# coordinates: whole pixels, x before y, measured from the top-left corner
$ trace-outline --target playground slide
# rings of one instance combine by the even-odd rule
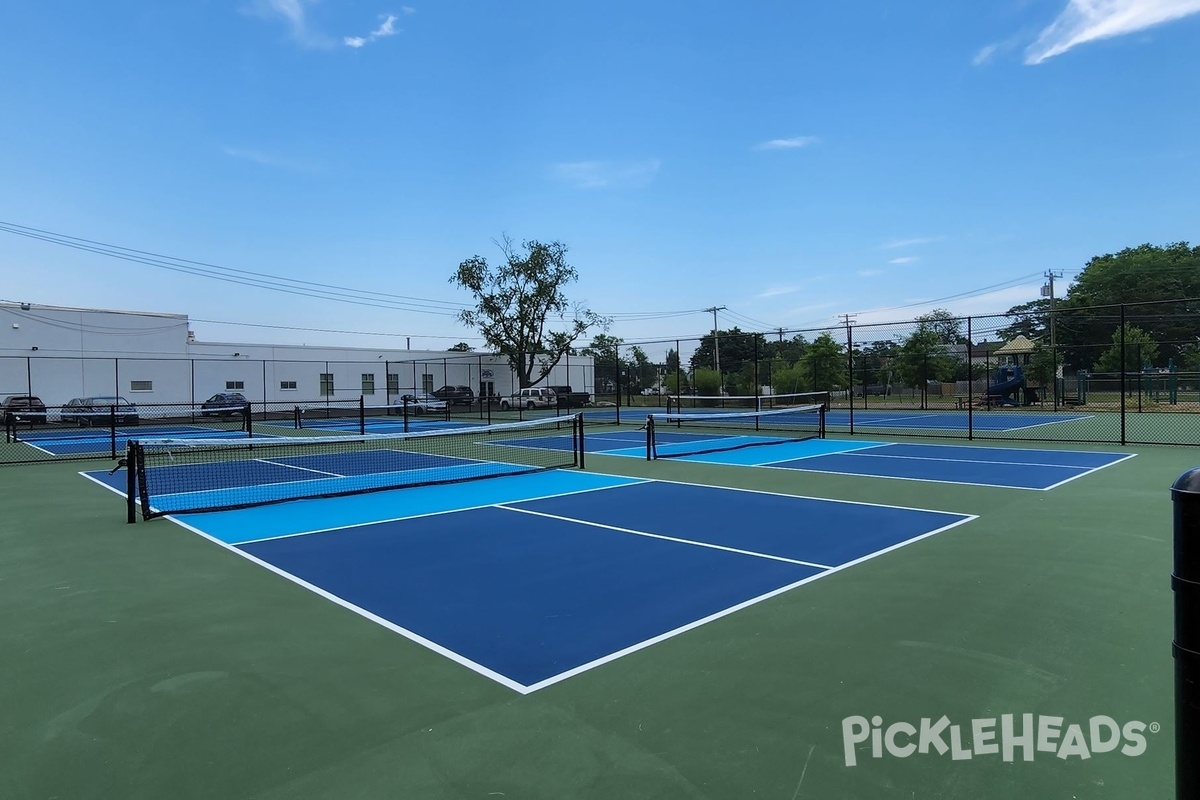
[[[1018,405],[1019,401],[1008,396],[1018,394],[1024,385],[1024,377],[1021,368],[1001,368],[995,377],[996,382],[988,387],[986,394],[990,397],[999,397],[1003,403]]]

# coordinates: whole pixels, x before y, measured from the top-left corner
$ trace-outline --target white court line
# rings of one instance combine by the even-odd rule
[[[1110,467],[1127,460],[1136,457],[1137,454],[1127,454],[1118,460],[1117,460],[1101,466],[1092,468],[1082,474],[1070,477],[1050,486],[1046,487],[1046,491],[1053,489],[1097,471]]]
[[[236,546],[228,544],[190,525],[172,517],[168,517],[172,522],[199,535],[225,549],[231,551],[263,568],[371,621],[467,668],[521,694],[528,694],[529,688],[416,633],[394,623],[303,579],[252,555]]]
[[[857,477],[867,477],[892,480],[899,480],[966,486],[976,486],[1001,489],[1013,489],[1033,491],[1048,491],[1044,488],[1017,486],[995,483],[982,483],[925,478],[917,478],[902,476],[881,475],[872,473],[852,472],[846,472],[823,469],[800,467],[784,467],[773,465],[762,465],[761,468],[781,470],[787,470],[823,474]],[[748,466],[752,467],[755,465],[727,465],[731,466]]]
[[[345,530],[354,528],[457,513],[488,508],[500,507],[501,503],[493,502],[458,508],[441,510],[336,526],[239,542],[238,545]],[[529,502],[630,486],[654,482],[648,479],[637,479],[633,482],[568,491],[533,497],[501,501],[503,503]],[[401,488],[393,491],[407,491]]]
[[[646,537],[717,550],[743,555],[821,569],[831,569],[831,565],[826,565],[753,551],[744,550],[716,544],[680,538],[580,519],[519,508],[501,504],[496,506],[499,509],[577,524]]]
[[[960,516],[959,520],[837,566],[745,601],[530,685],[523,685],[411,631],[376,615],[246,552],[170,515],[164,518],[302,587],[447,658],[522,695],[527,695],[664,641],[804,585],[977,519],[979,515],[966,515],[937,511],[939,513]],[[734,489],[680,481],[662,481],[635,479],[630,483],[566,492],[543,496],[548,498],[657,482],[745,492],[853,505],[862,505],[903,510],[921,510],[891,505],[808,497],[758,490]],[[435,512],[380,521],[387,522],[473,509],[458,509],[450,512]],[[359,523],[324,530],[329,531],[378,523]],[[119,494],[123,493],[81,472],[86,477]],[[530,498],[526,500],[505,502],[525,502],[543,498]],[[487,504],[475,508],[493,507],[497,504]],[[311,531],[301,535],[325,531]]]
[[[855,426],[868,426],[896,422],[902,422],[916,419],[939,418],[940,415],[934,414],[922,414],[900,417],[885,417],[881,419],[873,419],[866,422],[855,421]],[[844,418],[844,422],[827,422],[828,425],[833,425],[838,427],[849,426],[850,421],[848,415]],[[929,426],[911,426],[919,429],[930,429]]]
[[[950,463],[998,465],[1020,467],[1030,466],[1039,467],[1089,470],[1099,468],[1090,466],[1042,463],[1038,462],[1014,462],[979,459],[897,455],[891,455],[861,452],[848,451],[844,453],[835,453],[826,455],[849,455],[864,458],[882,458],[898,460],[928,461]]]
[[[268,459],[251,459],[254,461],[261,463],[309,472],[327,476],[329,477],[344,478],[349,477],[342,474],[307,468],[275,461]]]
[[[846,563],[727,608],[703,618],[658,635],[587,663],[525,687],[522,694],[529,694],[656,644],[766,600],[790,591],[798,587],[826,577],[851,567],[979,518],[977,515],[971,515],[947,525],[861,557]]]

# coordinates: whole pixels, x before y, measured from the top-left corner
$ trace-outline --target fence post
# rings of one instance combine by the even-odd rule
[[[1126,433],[1126,376],[1127,366],[1126,362],[1125,319],[1125,307],[1123,303],[1120,307],[1120,326],[1119,330],[1120,362],[1119,366],[1120,370],[1119,390],[1120,394],[1120,444],[1125,446],[1127,442]]]
[[[968,431],[968,441],[973,440],[973,418],[974,382],[972,317],[967,316],[967,391]],[[986,394],[987,378],[985,365],[985,378],[984,383]]]
[[[1193,469],[1180,476],[1171,487],[1174,510],[1174,569],[1172,577],[1175,617],[1174,638],[1172,651],[1175,662],[1176,737],[1176,797],[1189,798],[1200,796],[1200,759],[1195,758],[1196,750],[1200,745],[1200,469]]]
[[[848,381],[849,435],[854,435],[854,413],[853,390],[853,369],[854,363],[853,344],[852,327],[848,322],[846,326]],[[862,388],[864,399],[866,396],[866,386],[865,382]]]

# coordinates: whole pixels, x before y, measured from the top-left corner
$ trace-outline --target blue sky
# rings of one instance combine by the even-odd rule
[[[962,313],[1001,311],[1037,297],[1046,269],[1073,276],[1092,256],[1147,242],[1197,241],[1200,172],[1200,0],[866,0],[854,3],[532,0],[503,4],[454,0],[404,6],[380,0],[218,0],[159,3],[113,0],[103,3],[9,3],[0,14],[0,176],[0,222],[307,284],[289,284],[321,298],[251,287],[109,257],[0,230],[0,298],[42,304],[188,313],[199,339],[348,345],[440,348],[461,340],[480,342],[452,316],[470,298],[447,282],[457,263],[477,253],[495,260],[500,236],[563,241],[581,277],[568,296],[616,319],[610,333],[631,341],[705,333],[713,317],[697,310],[722,305],[720,326],[764,329],[821,327],[850,312],[861,322],[905,318],[938,306]],[[334,290],[370,304],[337,302]]]

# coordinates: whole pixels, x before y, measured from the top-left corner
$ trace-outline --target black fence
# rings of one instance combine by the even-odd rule
[[[939,314],[902,322],[839,325],[813,329],[748,332],[733,328],[696,338],[620,344],[594,351],[597,401],[665,409],[668,397],[679,397],[680,407],[745,407],[747,398],[826,391],[830,398],[829,433],[848,434],[1131,444],[1200,445],[1200,298],[1108,306],[1047,308],[1028,312],[955,317]]]

